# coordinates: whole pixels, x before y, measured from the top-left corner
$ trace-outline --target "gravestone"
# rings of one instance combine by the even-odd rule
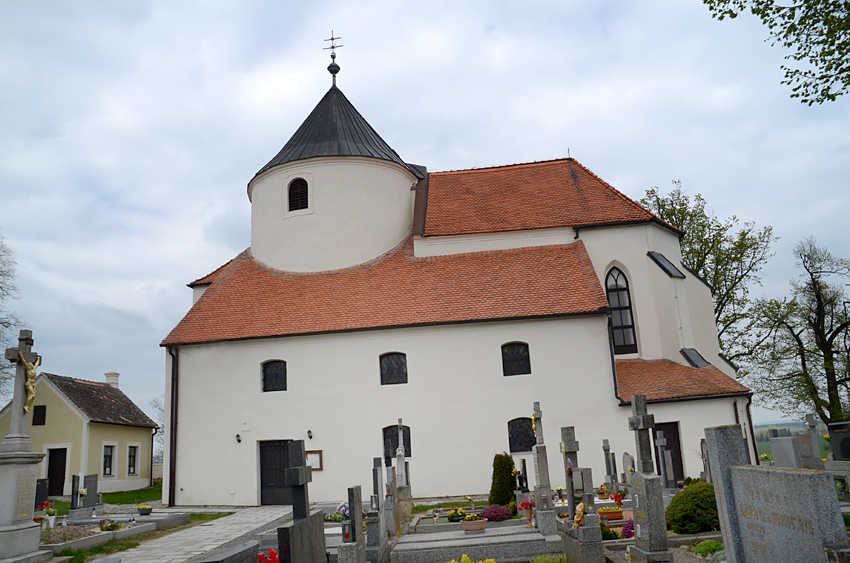
[[[534,402],[533,425],[535,429],[536,443],[532,448],[536,478],[535,494],[536,500],[535,512],[537,527],[544,535],[557,534],[557,518],[551,501],[551,482],[549,476],[548,460],[546,448],[543,438],[542,413],[539,402]]]
[[[674,467],[672,451],[670,450],[664,450],[664,463],[668,480],[669,488],[678,488],[678,485],[675,478],[675,471]]]
[[[828,424],[830,439],[830,448],[833,455],[833,461],[850,461],[850,422],[840,422],[838,423],[832,423]]]
[[[609,490],[611,494],[618,493],[619,491],[618,482],[614,457],[610,450],[609,439],[603,439],[603,453],[605,462],[606,472],[604,480],[605,485]]]
[[[595,507],[594,503],[595,495],[592,476],[592,468],[579,468],[578,473],[580,474],[582,483],[582,500],[585,504],[585,513],[588,514],[595,513]]]
[[[770,438],[770,443],[772,451],[774,466],[781,467],[799,469],[804,469],[799,445],[796,435],[790,437],[782,437]]]
[[[519,485],[521,492],[525,493],[529,493],[528,480],[528,472],[527,468],[526,459],[523,458],[521,461],[521,477]]]
[[[413,505],[409,474],[408,469],[409,466],[405,459],[404,436],[402,419],[398,418],[398,434],[399,446],[396,452],[397,481],[397,503],[400,509],[400,517],[411,518]]]
[[[646,400],[645,395],[633,395],[631,399],[632,407],[632,415],[629,419],[629,429],[635,432],[635,443],[637,451],[637,465],[632,476],[632,492],[635,533],[635,543],[631,550],[631,562],[652,563],[671,562],[672,558],[668,546],[665,512],[660,477],[654,472],[650,434],[655,425],[654,416],[647,413]]]
[[[663,487],[670,488],[670,484],[668,478],[667,467],[665,459],[666,444],[666,440],[664,437],[663,432],[657,430],[656,434],[656,438],[655,442],[657,450],[657,458],[659,461],[661,476],[661,482]]]
[[[79,494],[80,484],[80,477],[77,475],[72,475],[71,480],[71,504],[70,509],[74,509],[79,508],[80,500]]]
[[[36,479],[36,489],[34,506],[37,508],[41,506],[44,502],[48,500],[49,479]]]
[[[820,436],[817,429],[818,425],[813,414],[807,414],[805,418],[805,424],[806,432],[798,435],[798,443],[800,451],[801,460],[804,468],[813,469],[824,469],[824,465],[820,449]]]
[[[372,563],[380,563],[384,561],[388,544],[387,525],[387,520],[384,508],[384,491],[381,458],[374,458],[372,471],[373,481],[373,492],[371,496],[370,508],[366,520],[366,558]]]
[[[284,485],[292,489],[292,509],[293,519],[277,529],[279,553],[280,563],[326,563],[323,510],[319,509],[310,510],[308,484],[312,479],[312,468],[306,465],[304,440],[287,442],[289,464],[284,470]]]
[[[746,445],[740,425],[706,428],[706,438],[715,484],[715,490],[727,559],[731,563],[750,563],[758,561],[781,561],[785,563],[811,563],[846,560],[850,555],[850,548],[832,478],[827,472],[811,470],[749,465]]]
[[[388,520],[389,534],[394,536],[401,531],[400,510],[397,491],[396,480],[396,468],[392,467],[387,467],[387,480],[386,489],[385,508]]]
[[[404,439],[402,418],[398,418],[398,447],[396,451],[397,483],[397,487],[402,487],[407,485],[405,470],[404,453]]]
[[[712,482],[709,460],[707,450],[706,442],[704,438],[700,440],[700,451],[701,457],[703,464],[703,471],[701,472],[700,479],[705,482]]]
[[[79,502],[69,510],[69,521],[73,522],[77,522],[91,518],[94,514],[95,517],[102,517],[104,513],[104,508],[103,504],[98,502],[98,474],[84,475],[82,486],[79,486],[79,476],[72,476],[72,492],[85,488],[87,495],[79,497]],[[72,507],[75,503],[74,498],[76,495],[72,495]]]
[[[624,481],[626,484],[630,485],[632,472],[636,471],[635,470],[635,461],[633,456],[627,452],[625,452],[622,458],[623,470],[625,478]]]
[[[573,477],[573,472],[578,466],[578,459],[579,443],[575,438],[575,430],[573,426],[561,427],[561,441],[560,446],[565,468],[566,484],[565,490],[567,495],[568,515],[570,519],[574,518],[576,506],[575,499],[575,485]]]
[[[338,546],[338,552],[337,559],[338,563],[366,563],[366,541],[362,529],[363,524],[362,513],[362,503],[361,488],[359,485],[348,489],[349,520],[344,522],[343,531],[343,543]]]
[[[35,395],[36,368],[41,364],[41,357],[32,351],[33,339],[31,330],[21,330],[17,347],[5,349],[5,358],[16,365],[13,387],[13,398],[10,407],[10,424],[8,433],[0,444],[0,562],[14,561],[24,563],[32,563],[50,560],[52,552],[39,550],[40,526],[32,520],[36,493],[37,464],[46,456],[42,453],[33,453],[31,440],[26,433],[26,416],[31,411]]]

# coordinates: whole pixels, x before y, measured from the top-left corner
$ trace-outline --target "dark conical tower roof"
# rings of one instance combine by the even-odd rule
[[[338,88],[334,84],[277,155],[260,170],[257,175],[276,166],[299,160],[327,156],[357,156],[377,158],[394,162],[406,168],[418,177],[422,178],[422,173],[415,168],[405,163],[399,156],[377,133],[366,121]]]

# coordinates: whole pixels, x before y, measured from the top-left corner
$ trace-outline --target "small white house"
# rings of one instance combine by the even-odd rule
[[[734,368],[720,356],[709,286],[681,262],[680,233],[571,158],[479,169],[429,173],[425,167],[406,163],[369,125],[334,84],[280,152],[247,185],[252,208],[252,246],[210,274],[191,283],[195,304],[165,339],[167,415],[164,494],[170,505],[254,505],[287,502],[289,492],[277,480],[283,441],[304,439],[314,471],[309,493],[314,501],[340,500],[348,487],[359,483],[370,494],[372,459],[397,448],[396,420],[402,418],[414,497],[488,492],[494,454],[509,450],[518,461],[531,456],[533,402],[540,401],[553,484],[563,484],[563,466],[558,449],[561,426],[576,426],[580,466],[592,467],[597,484],[604,477],[603,438],[617,455],[636,450],[628,424],[631,395],[643,392],[673,454],[676,477],[697,476],[704,469],[698,454],[704,426],[742,423],[751,448],[750,391],[734,380]]]

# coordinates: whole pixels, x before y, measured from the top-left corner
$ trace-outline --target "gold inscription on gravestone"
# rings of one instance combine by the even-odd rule
[[[748,505],[741,505],[741,515],[747,518],[758,520],[793,530],[811,534],[814,533],[812,521],[803,519],[780,513],[766,513],[762,510]]]
[[[17,518],[28,518],[31,514],[34,508],[34,501],[36,489],[36,480],[35,475],[19,475],[17,480],[16,499],[15,511],[17,514]]]

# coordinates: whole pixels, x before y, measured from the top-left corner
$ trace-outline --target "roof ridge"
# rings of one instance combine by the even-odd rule
[[[103,382],[94,381],[76,377],[68,376],[64,376],[47,372],[39,372],[43,375],[51,377],[56,377],[73,381],[78,381],[86,383],[90,383],[99,385],[103,386],[107,383]]]
[[[236,258],[232,258],[208,274],[191,282],[186,286],[191,287],[198,285],[204,285],[207,283],[212,283],[217,275],[221,271]],[[203,282],[208,278],[213,278],[208,282]]]
[[[563,158],[551,159],[539,161],[532,161],[508,164],[483,167],[477,167],[466,169],[457,169],[428,172],[432,175],[454,174],[463,173],[470,173],[504,168],[521,167],[544,164],[552,164],[569,161],[573,161],[576,160],[570,157]]]

